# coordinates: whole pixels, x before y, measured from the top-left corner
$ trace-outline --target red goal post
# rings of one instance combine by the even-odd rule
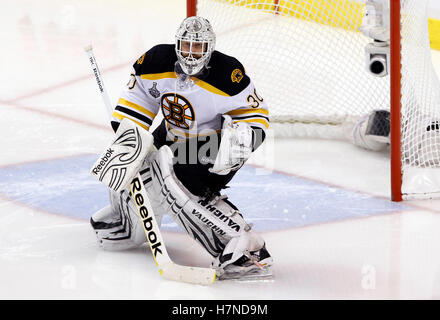
[[[400,0],[391,0],[390,5],[390,54],[391,58],[390,87],[390,119],[391,123],[390,128],[390,135],[391,143],[390,147],[391,169],[391,200],[396,201],[402,201],[402,193],[401,188],[402,184],[401,145],[401,116],[400,118],[401,107],[401,29]]]

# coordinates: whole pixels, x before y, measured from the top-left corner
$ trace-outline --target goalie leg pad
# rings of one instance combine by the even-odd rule
[[[92,215],[90,222],[97,236],[98,243],[103,249],[113,251],[120,250],[124,250],[136,247],[146,242],[145,234],[144,234],[140,220],[135,212],[136,208],[132,208],[132,202],[130,195],[125,191],[117,192],[111,191],[110,199],[112,203]]]
[[[172,165],[173,154],[168,146],[163,146],[153,157],[151,165],[153,180],[153,187],[158,195],[162,209],[194,239],[205,248],[208,253],[217,258],[213,263],[213,267],[221,269],[234,262],[245,263],[239,260],[250,252],[257,252],[265,247],[264,240],[257,234],[251,231],[252,226],[246,223],[241,214],[228,200],[226,196],[215,195],[208,198],[201,198],[190,193],[175,176]],[[263,258],[268,262],[271,258],[269,254]],[[254,256],[256,262],[258,260],[257,255]]]
[[[96,234],[99,245],[106,250],[123,250],[137,247],[147,242],[144,230],[135,205],[128,188],[118,192],[110,190],[110,204],[92,215],[90,222]],[[148,162],[144,162],[144,166],[140,171],[141,176],[150,199],[156,195],[150,192],[152,191],[151,173]],[[156,219],[160,227],[162,215],[159,208],[155,208],[154,201],[151,201]]]
[[[343,125],[343,129],[348,139],[355,145],[368,150],[377,151],[385,150],[390,142],[390,120],[388,111],[378,110],[359,118],[349,118]]]

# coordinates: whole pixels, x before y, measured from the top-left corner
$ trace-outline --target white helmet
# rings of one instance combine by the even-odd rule
[[[175,48],[179,64],[184,72],[189,75],[193,75],[198,73],[207,65],[211,57],[212,52],[214,51],[216,38],[210,23],[207,19],[197,16],[193,16],[184,19],[176,33],[176,43]],[[197,43],[201,43],[202,45],[201,51],[197,51],[197,49],[193,46]],[[182,42],[185,42],[186,48],[182,47]]]

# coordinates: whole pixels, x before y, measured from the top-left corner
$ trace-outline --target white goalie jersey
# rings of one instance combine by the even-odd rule
[[[133,66],[133,70],[128,83],[121,94],[112,116],[112,126],[116,130],[119,122],[124,118],[128,118],[148,131],[154,119],[159,112],[163,114],[168,131],[178,138],[187,138],[212,134],[221,130],[221,116],[225,114],[230,115],[234,122],[246,122],[254,129],[260,129],[264,132],[269,126],[269,112],[264,100],[258,93],[240,62],[234,58],[214,50],[208,66],[202,73],[195,76],[189,77],[180,70],[175,52],[174,45],[157,45],[141,56]]]

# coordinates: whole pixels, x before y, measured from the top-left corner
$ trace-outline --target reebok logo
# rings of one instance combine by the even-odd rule
[[[158,253],[163,254],[161,250],[162,243],[158,241],[157,235],[154,230],[154,226],[152,222],[152,218],[149,214],[148,210],[144,204],[145,202],[144,197],[141,192],[142,185],[137,177],[132,180],[131,184],[131,188],[132,196],[138,208],[139,214],[141,218],[145,232],[154,256],[156,257]]]
[[[92,171],[93,174],[98,175],[100,171],[104,168],[106,163],[108,162],[111,155],[113,154],[114,150],[110,148],[109,148],[106,153],[101,159],[101,160],[98,165],[93,168]]]

